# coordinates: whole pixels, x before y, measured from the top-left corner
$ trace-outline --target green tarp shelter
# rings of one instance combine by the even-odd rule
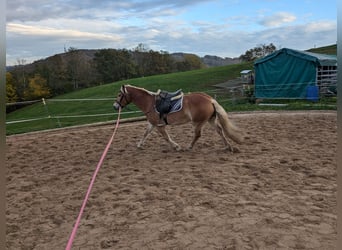
[[[255,98],[295,98],[306,99],[312,90],[318,94],[317,77],[318,68],[325,66],[337,66],[337,60],[336,56],[320,54],[303,51],[299,51],[287,48],[283,48],[263,58],[256,60],[254,64],[255,74]]]

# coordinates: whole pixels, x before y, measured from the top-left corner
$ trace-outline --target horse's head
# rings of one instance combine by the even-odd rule
[[[126,88],[125,85],[122,85],[118,94],[117,98],[114,103],[113,106],[117,111],[119,108],[123,108],[131,102],[131,99],[129,93],[128,93]]]

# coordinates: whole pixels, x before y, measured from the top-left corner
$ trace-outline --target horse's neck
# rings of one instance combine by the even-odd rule
[[[147,90],[142,89],[132,88],[128,91],[131,92],[132,102],[133,103],[142,111],[145,113],[149,112],[153,106],[154,98],[155,97],[146,91]]]

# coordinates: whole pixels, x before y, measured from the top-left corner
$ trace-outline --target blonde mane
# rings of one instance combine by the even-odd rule
[[[145,92],[153,96],[158,94],[159,92],[161,90],[158,90],[158,92],[153,92],[140,87],[129,85],[131,84],[126,84],[123,86],[127,87],[125,86],[132,88],[140,90]]]

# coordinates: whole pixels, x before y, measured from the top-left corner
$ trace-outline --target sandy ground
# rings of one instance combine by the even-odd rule
[[[337,131],[337,112],[291,112],[287,113],[268,113],[230,114],[232,121],[247,133],[245,144],[239,145],[240,153],[232,153],[222,150],[222,141],[209,125],[205,127],[202,136],[192,151],[176,152],[155,132],[148,139],[144,148],[140,150],[135,147],[146,126],[146,121],[121,125],[96,180],[84,213],[72,249],[312,249],[327,250],[336,249],[335,242],[337,238],[336,221],[337,166],[336,157]],[[7,249],[64,249],[68,240],[96,166],[111,136],[114,126],[103,126],[38,133],[7,137],[7,217]],[[185,147],[191,141],[192,129],[190,125],[169,128],[169,132],[176,142]]]

